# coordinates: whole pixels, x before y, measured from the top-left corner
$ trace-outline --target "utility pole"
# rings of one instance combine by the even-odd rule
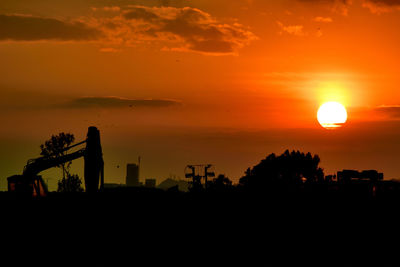
[[[196,190],[202,188],[201,179],[204,178],[205,184],[204,188],[207,190],[208,186],[208,178],[211,177],[215,177],[215,173],[214,172],[210,172],[209,169],[214,165],[208,164],[204,164],[202,165],[187,165],[185,171],[185,177],[189,179],[191,178],[192,180],[192,188]]]

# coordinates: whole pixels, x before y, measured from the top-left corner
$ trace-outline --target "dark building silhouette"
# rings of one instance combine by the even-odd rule
[[[328,182],[330,182],[337,181],[337,176],[335,175],[326,175],[325,177],[325,181]]]
[[[126,186],[125,184],[113,183],[105,183],[104,186],[105,189],[111,189],[124,187]]]
[[[384,176],[383,173],[379,173],[378,171],[374,170],[366,170],[359,172],[361,171],[351,170],[342,170],[344,171],[339,171],[337,174],[337,178],[338,182],[347,182],[363,180],[375,181],[379,181],[383,180]]]
[[[165,190],[168,190],[172,188],[177,187],[179,191],[186,192],[190,191],[189,190],[189,183],[185,180],[178,180],[170,178],[167,178],[167,179],[161,182],[157,187],[157,188]]]
[[[145,182],[145,187],[148,188],[155,188],[156,186],[156,179],[146,179]]]
[[[130,187],[136,187],[140,186],[139,179],[139,165],[137,164],[127,164],[127,172],[126,181],[126,185]]]

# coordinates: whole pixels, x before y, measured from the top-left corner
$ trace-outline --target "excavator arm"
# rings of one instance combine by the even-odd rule
[[[31,160],[25,167],[23,173],[23,175],[28,176],[34,176],[41,172],[50,168],[55,167],[59,165],[79,158],[84,156],[85,152],[85,149],[81,149],[73,153],[58,157],[43,157]]]
[[[81,142],[73,145],[64,149],[63,152],[82,144],[86,143],[86,147],[75,152],[60,156],[41,157],[39,158],[29,160],[23,171],[23,175],[15,175],[7,178],[8,180],[8,191],[15,192],[30,192],[34,195],[46,195],[47,189],[39,173],[50,168],[58,166],[62,164],[79,158],[84,157],[84,175],[86,192],[92,193],[99,191],[99,181],[100,183],[100,191],[103,187],[104,183],[104,163],[102,155],[102,150],[100,140],[100,133],[98,129],[92,126],[88,130],[87,139]]]

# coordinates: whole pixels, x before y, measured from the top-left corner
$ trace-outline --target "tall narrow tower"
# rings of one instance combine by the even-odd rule
[[[86,149],[84,157],[84,176],[86,191],[90,193],[99,191],[99,182],[100,184],[100,189],[102,189],[104,182],[104,163],[102,155],[102,150],[100,140],[100,133],[97,128],[92,126],[88,130],[86,144]]]
[[[139,182],[139,165],[137,164],[127,164],[126,184],[129,187],[137,187],[140,185]]]

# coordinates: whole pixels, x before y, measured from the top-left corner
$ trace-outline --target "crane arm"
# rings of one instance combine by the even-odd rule
[[[36,175],[42,171],[59,165],[79,158],[84,156],[85,154],[86,149],[82,149],[72,153],[58,157],[53,157],[49,158],[47,157],[43,157],[32,160],[31,159],[25,167],[23,173],[23,175]]]

